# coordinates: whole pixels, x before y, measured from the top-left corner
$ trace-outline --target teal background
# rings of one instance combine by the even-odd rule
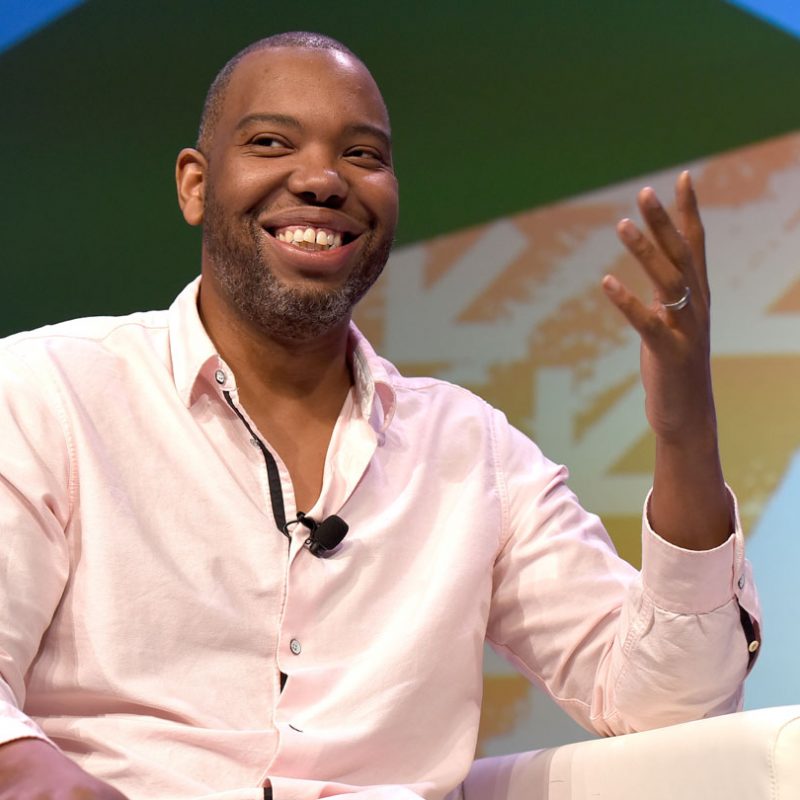
[[[0,132],[2,290],[5,298],[0,334],[74,316],[164,306],[199,267],[199,236],[185,225],[177,210],[172,174],[176,151],[193,140],[205,89],[219,67],[235,51],[256,38],[287,29],[315,29],[340,38],[364,58],[379,81],[392,114],[402,201],[399,243],[416,241],[797,128],[800,92],[800,40],[720,0],[552,2],[337,4],[315,0],[288,6],[265,2],[88,0],[0,55],[3,116]]]

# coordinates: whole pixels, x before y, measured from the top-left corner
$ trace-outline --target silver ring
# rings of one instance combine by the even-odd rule
[[[666,310],[671,311],[679,311],[685,308],[689,304],[691,292],[690,288],[686,285],[684,295],[677,301],[670,303],[662,303],[662,307]]]

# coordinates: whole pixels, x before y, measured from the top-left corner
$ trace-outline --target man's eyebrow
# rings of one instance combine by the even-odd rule
[[[266,113],[253,113],[241,118],[237,124],[235,129],[240,130],[254,123],[270,123],[300,130],[301,126],[300,122],[295,118],[287,115]]]
[[[367,123],[350,124],[345,129],[348,134],[363,135],[369,135],[381,140],[386,147],[391,150],[392,144],[390,135],[388,131],[381,127]]]

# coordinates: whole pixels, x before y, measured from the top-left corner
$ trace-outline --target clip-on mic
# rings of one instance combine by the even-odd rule
[[[311,554],[317,557],[325,557],[340,544],[347,534],[349,527],[339,516],[333,515],[328,517],[319,523],[302,512],[298,512],[297,519],[286,523],[285,531],[288,535],[288,527],[299,522],[309,528],[310,533],[303,546],[307,548]]]

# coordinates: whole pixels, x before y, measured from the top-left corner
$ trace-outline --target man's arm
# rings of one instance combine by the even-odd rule
[[[122,794],[91,777],[47,740],[41,728],[22,711],[26,690],[24,679],[65,588],[69,570],[68,548],[64,531],[71,512],[70,459],[62,420],[56,412],[57,393],[39,385],[40,379],[23,359],[4,351],[0,355],[0,438],[3,442],[0,458],[0,591],[0,800],[27,798],[65,800],[80,797],[89,800],[124,800]]]
[[[35,798],[42,800],[126,800],[125,796],[108,785],[90,776],[57,749],[43,740],[30,738],[12,741],[0,746],[0,800],[19,800],[23,798]]]
[[[498,438],[509,487],[511,535],[497,562],[489,637],[494,646],[584,725],[608,736],[735,710],[741,703],[742,683],[758,644],[754,632],[758,604],[743,551],[743,538],[720,465],[710,371],[709,295],[702,226],[689,174],[681,174],[676,189],[678,227],[674,225],[650,188],[639,193],[639,207],[650,231],[650,239],[629,220],[620,222],[617,233],[653,282],[656,298],[646,306],[615,278],[607,275],[603,283],[606,293],[642,337],[641,368],[646,397],[646,414],[657,439],[655,477],[643,527],[643,568],[641,576],[615,555],[598,519],[586,513],[565,485],[566,475],[521,441],[507,440],[500,424]],[[551,473],[546,492],[533,488],[527,473]]]
[[[643,573],[618,556],[598,517],[586,511],[567,485],[567,470],[547,460],[531,440],[511,427],[498,413],[494,432],[508,503],[506,537],[494,565],[492,601],[486,636],[494,648],[584,727],[607,736],[638,731],[737,710],[750,657],[739,605],[756,612],[755,594],[742,550],[742,532],[734,521],[735,534],[721,546],[710,550],[688,550],[675,546],[654,534],[645,520],[643,527]]]
[[[654,299],[646,306],[613,276],[606,276],[602,285],[610,298],[641,336],[641,375],[646,394],[646,415],[656,437],[656,464],[648,517],[654,530],[664,539],[686,549],[707,550],[722,544],[733,531],[731,501],[725,485],[718,450],[716,420],[710,373],[710,296],[705,257],[704,233],[689,172],[681,173],[676,184],[677,227],[671,220],[651,188],[645,188],[637,196],[640,210],[653,238],[649,239],[628,219],[618,224],[618,236],[644,269],[654,286]]]

